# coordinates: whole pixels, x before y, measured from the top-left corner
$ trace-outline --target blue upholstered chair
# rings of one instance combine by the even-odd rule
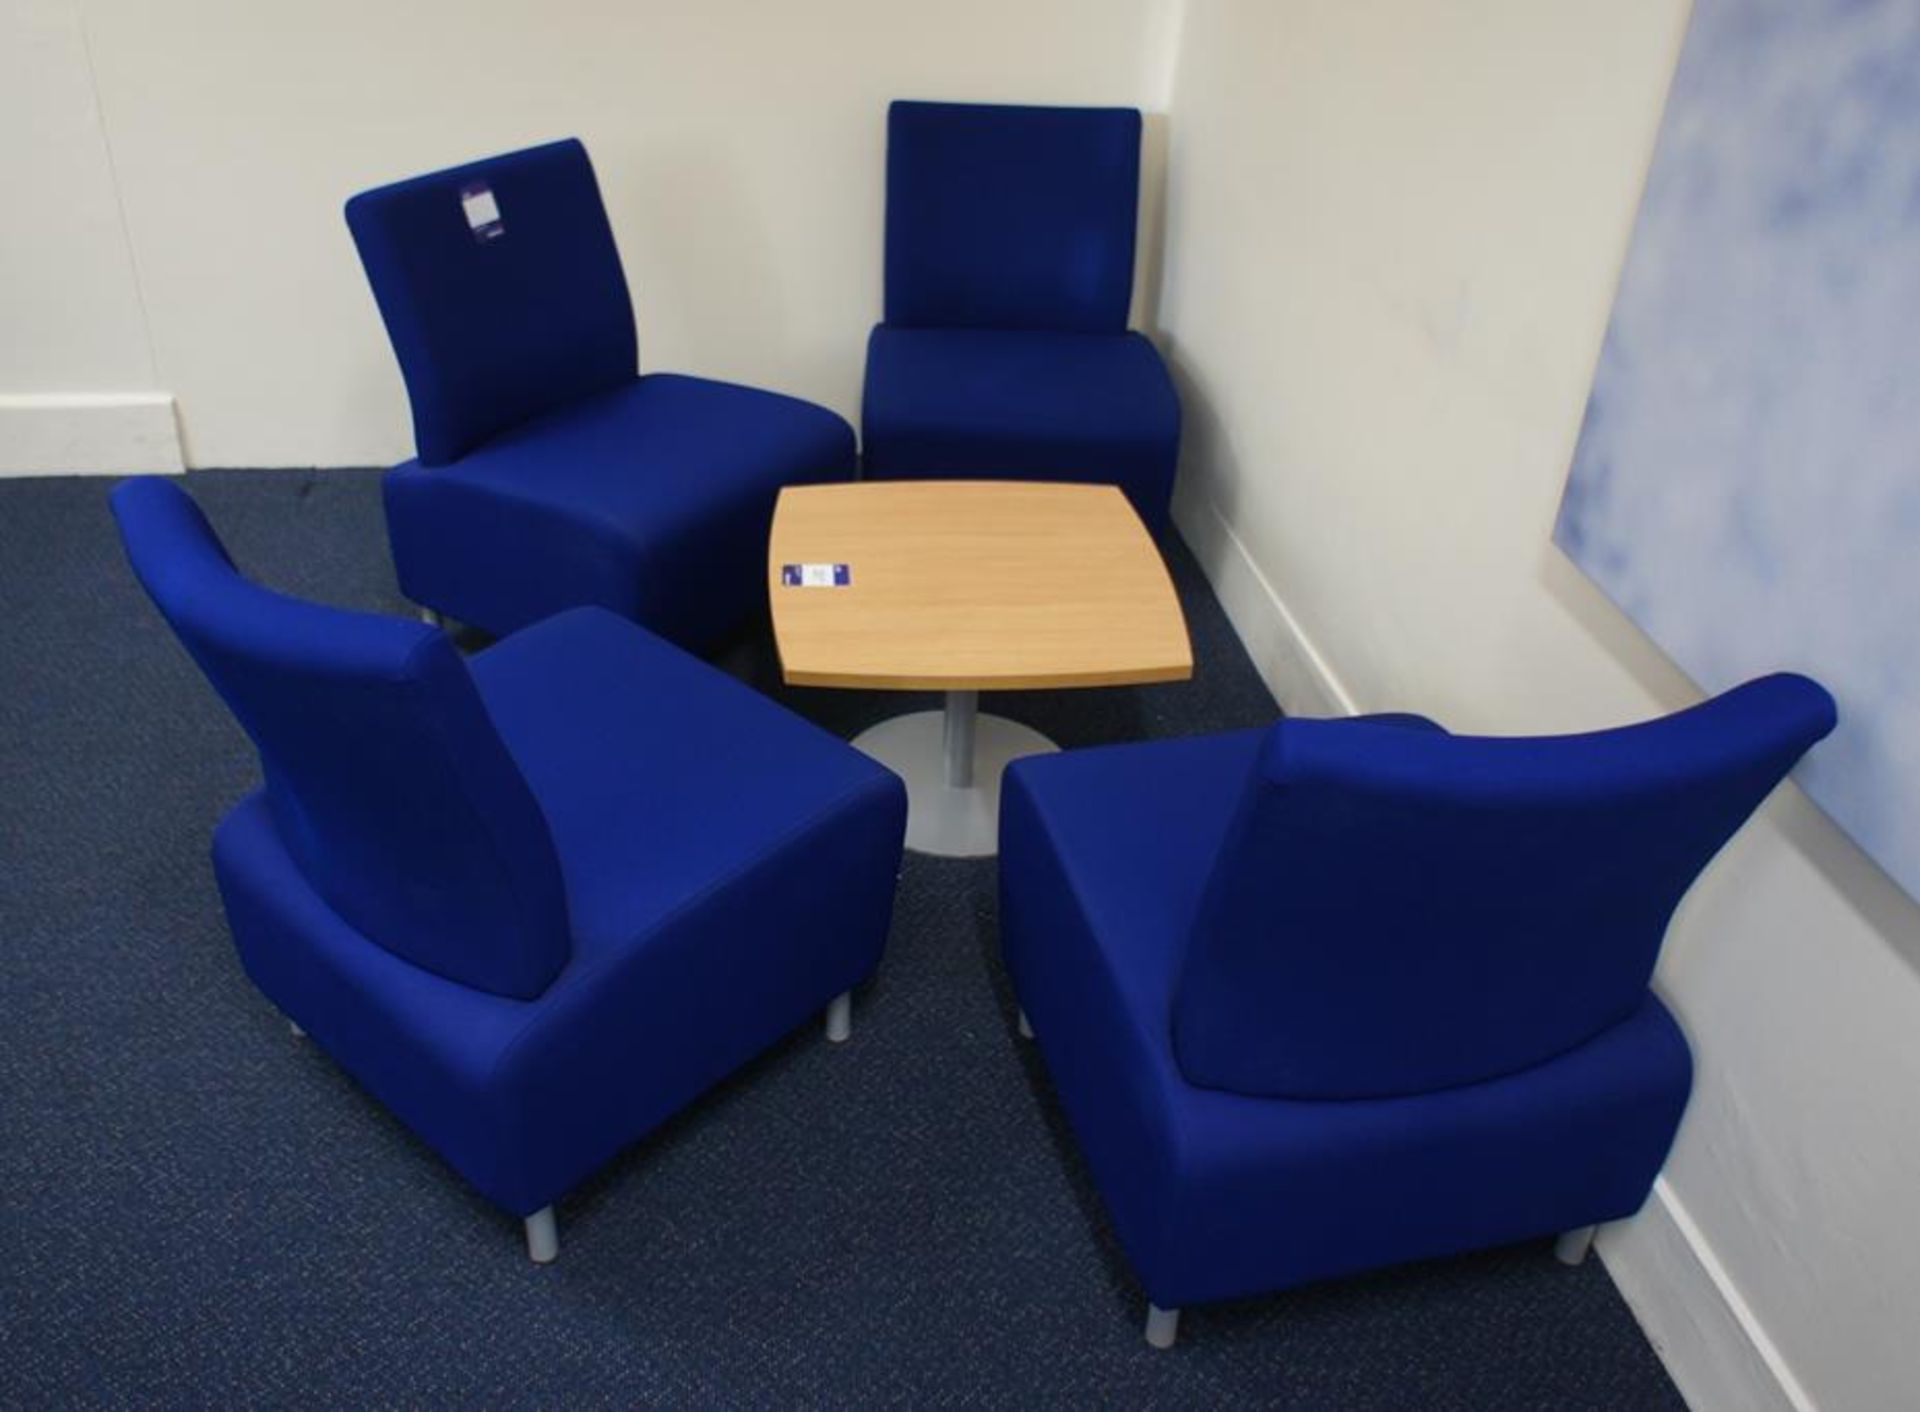
[[[631,618],[691,650],[712,646],[764,606],[764,546],[776,493],[784,484],[850,478],[857,462],[851,427],[829,410],[771,392],[674,374],[637,375],[636,331],[625,277],[587,152],[575,139],[445,170],[360,194],[347,203],[346,215],[401,367],[411,402],[418,458],[394,468],[384,485],[389,534],[401,588],[417,603],[500,636],[567,608],[595,604]]]
[[[265,786],[233,808],[215,834],[213,864],[245,970],[269,999],[483,1194],[524,1220],[535,1260],[558,1253],[552,1203],[615,1154],[824,1006],[831,1040],[847,1036],[850,989],[873,970],[883,947],[902,848],[906,800],[899,780],[842,743],[633,624],[596,607],[567,611],[465,660],[444,633],[412,621],[343,611],[280,596],[240,577],[194,503],[174,484],[149,477],[120,485],[112,502],[136,575],[259,750]]]
[[[1122,1244],[1149,1297],[1148,1340],[1170,1345],[1181,1306],[1266,1292],[1375,1267],[1561,1232],[1562,1259],[1581,1259],[1594,1224],[1634,1213],[1662,1165],[1686,1104],[1692,1068],[1686,1040],[1648,984],[1671,913],[1700,871],[1810,746],[1833,729],[1835,705],[1813,681],[1777,674],[1662,720],[1595,734],[1541,739],[1456,738],[1420,718],[1284,721],[1269,729],[1026,758],[1008,768],[1001,814],[1002,945],[1027,1030],[1037,1041]]]
[[[1180,413],[1172,381],[1152,344],[1126,327],[1133,281],[1141,119],[1137,111],[908,102],[891,104],[888,128],[884,321],[869,338],[863,412],[863,465],[868,478],[1021,478],[1117,483],[1155,532],[1165,523],[1177,459]]]

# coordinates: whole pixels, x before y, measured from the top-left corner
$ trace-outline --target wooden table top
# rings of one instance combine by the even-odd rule
[[[1191,644],[1170,576],[1151,537],[1123,494],[1114,486],[1012,481],[875,481],[784,488],[778,499],[769,543],[768,592],[785,681],[797,685],[914,690],[1018,689],[1117,685],[1188,679],[1192,673]],[[784,565],[846,564],[850,581],[843,587],[785,587]]]

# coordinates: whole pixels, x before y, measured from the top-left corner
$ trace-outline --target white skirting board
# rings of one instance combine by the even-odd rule
[[[95,474],[120,475],[149,472],[176,473],[185,467],[173,396],[156,392],[125,393],[0,394],[0,476]]]
[[[1699,1409],[1741,1408],[1813,1412],[1816,1405],[1799,1384],[1677,1196],[1662,1177],[1640,1214],[1602,1229],[1595,1249],[1688,1404]],[[1350,716],[1360,709],[1323,654],[1302,633],[1294,617],[1214,504],[1197,493],[1176,495],[1173,517],[1264,680],[1287,713],[1304,716]]]
[[[1761,1412],[1816,1412],[1816,1407],[1756,1318],[1663,1176],[1637,1216],[1602,1228],[1595,1249],[1689,1406],[1698,1409],[1741,1408]]]
[[[1203,568],[1226,615],[1273,694],[1288,714],[1309,717],[1357,715],[1358,707],[1332,671],[1214,505],[1197,494],[1175,495],[1173,521]]]

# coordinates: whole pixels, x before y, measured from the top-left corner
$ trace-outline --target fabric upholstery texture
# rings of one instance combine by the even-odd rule
[[[403,593],[499,637],[576,605],[604,607],[694,649],[720,641],[765,605],[764,562],[774,502],[782,485],[846,478],[857,461],[852,432],[843,420],[822,408],[774,393],[675,374],[650,374],[503,434],[453,466],[433,470],[410,462],[393,469],[384,485],[389,535]]]
[[[347,219],[405,377],[414,417],[418,458],[396,468],[388,489],[389,535],[403,590],[416,601],[499,637],[567,608],[596,604],[638,621],[684,646],[703,648],[732,632],[764,605],[760,559],[774,498],[783,483],[851,477],[857,464],[853,430],[833,412],[789,397],[722,382],[665,374],[637,376],[637,343],[629,292],[592,166],[582,144],[570,139],[440,171],[359,194],[347,202]],[[475,227],[466,212],[478,194],[498,220]]]
[[[1177,455],[1180,411],[1171,380],[1152,345],[1126,327],[1132,288],[1137,216],[1140,119],[1137,111],[898,101],[888,111],[885,319],[870,338],[863,405],[862,454],[868,476],[1063,479],[1119,484],[1154,530],[1164,525]]]
[[[1357,1098],[1436,1089],[1509,1074],[1576,1047],[1640,1008],[1672,912],[1701,870],[1835,718],[1831,697],[1805,677],[1780,675],[1757,680],[1667,718],[1575,737],[1494,739],[1411,732],[1350,721],[1290,721],[1271,732],[1249,777],[1192,928],[1173,1019],[1175,1048],[1189,1081],[1232,1091],[1304,1098]]]
[[[873,476],[1041,479],[1119,484],[1150,526],[1163,523],[1178,455],[1180,412],[1176,392],[1158,353],[1139,333],[1099,334],[963,329],[898,328],[882,324],[869,337],[863,427]]]
[[[535,1211],[872,972],[884,943],[906,820],[901,782],[848,746],[629,622],[596,608],[574,609],[489,649],[468,665],[444,636],[423,626],[299,602],[251,586],[234,571],[182,490],[152,478],[126,483],[113,499],[130,555],[149,591],[260,748],[266,786],[236,807],[216,832],[214,867],[241,961],[264,993],[487,1197],[519,1215]],[[523,926],[511,889],[545,880],[548,933]],[[336,903],[397,892],[411,913]],[[431,925],[449,916],[463,925],[436,935]],[[463,809],[460,790],[489,792]]]
[[[343,922],[410,964],[475,990],[525,999],[541,993],[567,962],[571,947],[561,871],[542,810],[506,750],[458,654],[444,633],[404,620],[341,612],[261,590],[237,574],[198,507],[175,484],[145,477],[120,485],[112,500],[132,565],[152,599],[255,743],[267,783],[262,808],[310,887]]]
[[[356,195],[346,204],[346,216],[407,383],[421,464],[448,465],[496,435],[533,417],[630,381],[637,372],[637,340],[627,284],[590,160],[578,139],[568,139],[407,179]],[[482,239],[469,224],[461,197],[482,188],[490,195],[500,214],[498,237]]]
[[[885,249],[885,322],[906,327],[970,327],[1112,333],[1125,331],[1133,281],[1141,120],[1136,110],[895,101],[889,107]]]
[[[1015,762],[1006,778],[1001,829],[1002,951],[1058,1092],[1133,1267],[1162,1307],[1247,1295],[1392,1263],[1455,1253],[1622,1217],[1638,1209],[1664,1160],[1686,1103],[1692,1064],[1683,1036],[1646,981],[1673,900],[1768,790],[1833,723],[1831,699],[1805,679],[1777,676],[1670,719],[1595,736],[1533,742],[1456,739],[1419,718],[1307,722],[1174,742],[1111,747]],[[1638,906],[1609,905],[1587,927],[1569,913],[1598,886],[1645,894]]]

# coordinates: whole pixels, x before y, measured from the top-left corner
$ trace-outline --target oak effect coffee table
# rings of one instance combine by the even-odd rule
[[[985,856],[995,852],[1001,770],[1013,758],[1057,749],[1044,735],[1018,722],[977,712],[978,691],[1110,686],[1182,680],[1192,676],[1191,646],[1176,594],[1155,544],[1124,495],[1114,486],[1008,481],[880,481],[785,488],[778,498],[770,538],[768,574],[774,632],[786,683],[795,685],[946,693],[944,710],[899,715],[860,734],[853,744],[903,777],[909,796],[908,847],[943,856]]]

